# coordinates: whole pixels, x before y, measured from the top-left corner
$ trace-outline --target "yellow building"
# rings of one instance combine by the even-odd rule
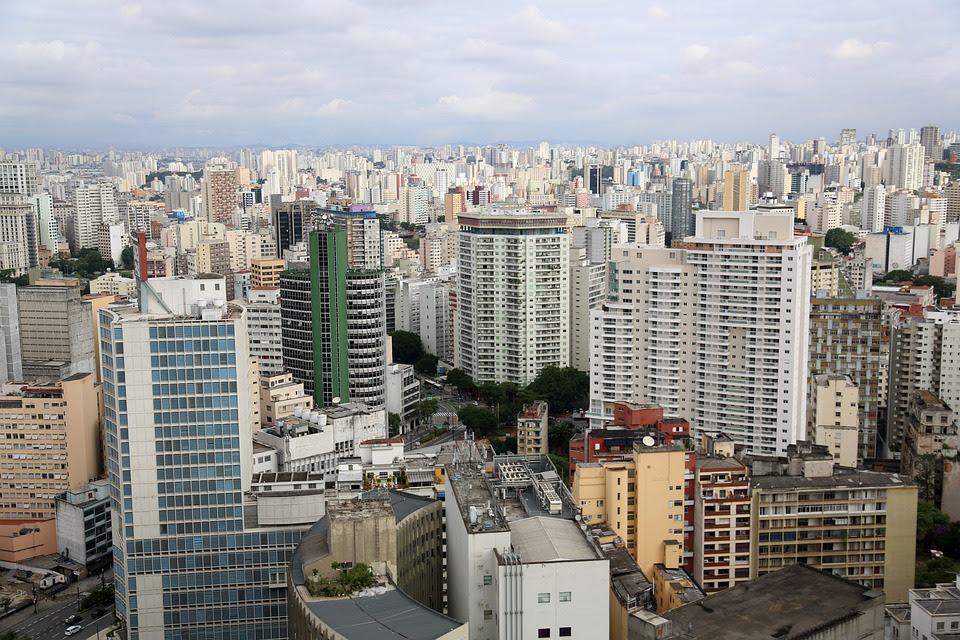
[[[817,567],[868,587],[884,590],[887,602],[905,602],[914,583],[916,534],[917,487],[898,474],[835,467],[833,455],[826,447],[804,443],[789,446],[782,473],[775,475],[754,475],[750,481],[752,492],[751,517],[751,580],[795,563]]]
[[[0,401],[0,467],[2,474],[0,481],[0,520],[42,520],[56,518],[56,496],[85,484],[99,476],[102,468],[100,434],[102,387],[96,384],[92,373],[81,373],[52,384],[36,385],[7,383]]]
[[[645,575],[651,576],[656,563],[662,563],[673,569],[683,564],[685,449],[680,445],[662,446],[637,442],[629,459],[596,463],[578,464],[574,479],[573,494],[581,508],[584,521],[588,526],[605,523],[623,540]]]
[[[682,568],[669,568],[659,563],[654,566],[654,590],[656,597],[656,612],[660,614],[690,603],[703,599],[705,595],[688,573]]]
[[[749,172],[743,169],[732,169],[724,172],[723,211],[747,211],[751,200],[751,182]]]
[[[281,258],[259,258],[251,260],[251,286],[255,288],[279,288],[280,284],[280,273],[285,269],[285,261]]]

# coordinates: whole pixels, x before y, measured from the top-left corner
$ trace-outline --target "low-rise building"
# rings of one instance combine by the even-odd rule
[[[110,273],[106,273],[97,278],[90,281],[90,294],[107,294],[125,297],[136,297],[137,289],[137,284],[135,278],[128,278],[121,276],[119,273],[114,272]]]
[[[254,433],[254,441],[277,451],[277,467],[280,472],[303,471],[324,473],[335,470],[341,457],[360,456],[359,444],[367,440],[387,437],[386,413],[382,410],[372,410],[362,403],[346,403],[308,412],[301,408],[294,408],[294,415],[277,421],[274,426],[264,428]]]
[[[469,626],[439,612],[442,607],[443,506],[441,502],[397,491],[383,493],[373,492],[364,494],[361,499],[330,501],[327,513],[304,537],[292,557],[288,571],[288,629],[290,640],[377,640],[383,638],[408,638],[420,640],[469,640]],[[361,591],[342,595],[337,582],[345,572],[362,564],[370,569],[372,584]]]
[[[112,562],[112,532],[109,502],[109,484],[107,480],[99,480],[73,490],[68,491],[58,498],[56,502],[57,551],[68,559],[86,566],[89,572]]]
[[[609,618],[596,615],[609,607],[609,562],[573,518],[579,508],[546,456],[497,456],[488,462],[476,451],[454,456],[454,461],[446,466],[445,500],[447,531],[448,610],[453,617],[469,622],[472,640],[492,640],[500,638],[588,637],[605,638],[609,637]]]
[[[711,640],[725,638],[741,640],[768,640],[772,638],[802,638],[806,640],[882,640],[884,636],[884,595],[881,591],[863,586],[802,564],[798,564],[701,599],[695,606],[683,606],[661,614],[639,611],[630,616],[630,638],[640,640]]]
[[[541,401],[533,404],[524,406],[517,416],[517,454],[522,455],[545,455],[549,453],[548,440],[548,423],[549,419],[548,406],[546,402]]]
[[[386,406],[387,411],[400,416],[402,424],[409,425],[417,418],[417,405],[420,401],[421,393],[421,385],[412,365],[393,363],[386,366],[385,384]]]
[[[914,582],[916,535],[917,487],[902,475],[835,466],[833,456],[825,447],[806,442],[789,445],[787,458],[747,457],[743,460],[750,470],[751,502],[751,579],[796,564],[803,564],[824,569],[870,588],[884,591],[889,602],[904,602]]]
[[[313,398],[305,394],[303,383],[294,382],[291,373],[280,373],[271,375],[263,375],[259,378],[260,388],[260,402],[261,424],[268,427],[276,425],[279,421],[294,415],[295,409],[301,409],[301,414],[313,407]]]

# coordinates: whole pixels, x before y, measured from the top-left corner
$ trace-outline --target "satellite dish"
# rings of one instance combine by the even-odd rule
[[[336,405],[341,403],[341,397],[337,396],[332,398],[332,404]]]
[[[643,436],[642,441],[643,445],[650,447],[654,446],[655,444],[655,440],[653,437],[649,436]]]

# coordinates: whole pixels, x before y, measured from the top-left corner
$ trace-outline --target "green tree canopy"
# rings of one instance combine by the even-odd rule
[[[420,419],[424,419],[428,418],[437,412],[438,406],[438,400],[434,397],[429,399],[421,400],[417,406],[417,414]]]
[[[439,359],[433,354],[426,353],[414,363],[414,367],[416,371],[422,374],[432,376],[436,375]]]
[[[841,228],[835,228],[827,231],[825,238],[825,246],[835,248],[843,254],[848,254],[852,248],[857,242],[857,237],[852,233]]]
[[[400,435],[402,421],[400,416],[396,413],[390,412],[388,415],[388,437],[392,438]]]
[[[419,336],[413,333],[405,331],[396,331],[391,335],[392,339],[392,352],[394,361],[399,363],[408,364],[415,364],[425,353]]]
[[[589,398],[589,375],[572,367],[559,368],[554,366],[543,368],[528,388],[536,398],[547,401],[550,410],[557,412],[569,412],[576,408],[584,406]]]
[[[493,412],[473,405],[468,405],[461,408],[458,412],[458,417],[465,426],[480,436],[487,436],[496,432],[498,427],[497,418]]]
[[[455,368],[448,371],[446,379],[447,383],[456,387],[462,391],[471,391],[475,389],[476,385],[471,376],[459,369]]]
[[[122,268],[128,270],[133,269],[134,265],[134,251],[132,246],[127,246],[122,250],[121,255],[121,262]]]

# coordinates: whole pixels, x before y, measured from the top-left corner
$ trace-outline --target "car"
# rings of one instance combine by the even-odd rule
[[[96,618],[98,618],[106,614],[108,609],[102,608],[94,610],[91,617]]]
[[[76,615],[78,614],[73,614],[64,620],[64,624],[73,625],[78,622],[82,620],[82,616]]]
[[[65,630],[65,636],[71,636],[81,631],[82,627],[79,625],[72,625]]]

